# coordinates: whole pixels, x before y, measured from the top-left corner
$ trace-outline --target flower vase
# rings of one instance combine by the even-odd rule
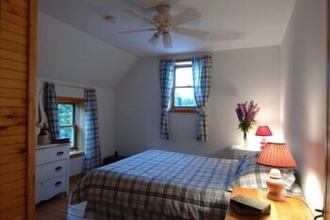
[[[37,143],[38,145],[42,145],[49,144],[50,142],[49,133],[45,131],[46,130],[42,128],[41,127],[40,132],[37,137]]]
[[[243,144],[244,148],[248,148],[248,143],[247,132],[245,131],[243,131]]]
[[[42,145],[49,144],[50,143],[49,136],[47,134],[43,135],[41,135],[39,134],[37,138],[37,143],[38,145]]]

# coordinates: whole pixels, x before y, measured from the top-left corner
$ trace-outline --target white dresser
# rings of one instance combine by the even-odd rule
[[[62,192],[66,192],[67,196],[69,193],[69,160],[70,156],[69,154],[70,148],[68,144],[52,144],[48,145],[41,145],[37,146],[36,151],[36,193],[35,204],[43,200],[46,200]]]

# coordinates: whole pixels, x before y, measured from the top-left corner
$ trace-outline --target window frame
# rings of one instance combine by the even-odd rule
[[[171,105],[170,112],[183,113],[196,113],[197,111],[196,105],[195,107],[190,107],[186,106],[180,107],[174,105],[175,97],[175,89],[178,88],[191,88],[190,86],[184,87],[180,86],[176,87],[176,81],[175,83],[176,75],[176,69],[181,68],[192,67],[192,63],[190,64],[183,64],[179,65],[176,63],[185,62],[190,62],[193,60],[189,59],[177,59],[176,61],[175,59],[174,71],[174,75],[172,91],[171,96]],[[193,85],[192,88],[194,89]],[[193,75],[192,76],[193,78]]]
[[[74,144],[71,148],[70,146],[70,151],[80,151],[84,150],[84,135],[83,130],[82,128],[84,124],[83,115],[84,107],[83,109],[84,104],[84,100],[83,98],[69,97],[57,97],[57,104],[72,104],[74,107],[74,113],[73,111],[74,117],[74,121],[73,126],[59,126],[62,127],[73,127],[74,131]]]

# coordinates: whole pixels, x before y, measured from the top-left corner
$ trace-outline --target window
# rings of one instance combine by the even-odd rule
[[[172,104],[171,111],[178,112],[196,112],[196,104],[194,96],[193,77],[192,68],[192,64],[191,60],[187,60],[183,61],[177,61],[175,64],[174,78],[174,82],[172,96]]]
[[[70,138],[70,150],[83,150],[84,137],[83,134],[83,120],[83,107],[84,101],[83,99],[75,98],[59,97],[58,100],[59,125],[60,134],[60,138]]]

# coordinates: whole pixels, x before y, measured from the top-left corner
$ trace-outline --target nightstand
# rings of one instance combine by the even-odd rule
[[[238,159],[238,160],[242,158],[245,155],[251,152],[261,151],[260,150],[260,146],[251,146],[245,147],[241,145],[233,145],[232,144],[231,149],[234,153],[234,159]]]
[[[111,156],[106,157],[103,159],[103,163],[102,166],[112,163],[113,163],[126,158],[127,157],[118,155],[118,153],[119,152],[115,151],[115,154]]]
[[[267,199],[267,192],[262,191],[255,189],[249,189],[245,188],[235,187],[232,193],[232,197],[236,195],[242,194],[249,197],[258,199],[262,200],[271,204],[271,213],[268,215],[239,215],[229,207],[226,216],[225,220],[257,220],[255,219],[262,220],[312,220],[313,216],[311,210],[310,210],[302,197],[288,195],[290,196],[285,197],[285,201],[280,202]]]

